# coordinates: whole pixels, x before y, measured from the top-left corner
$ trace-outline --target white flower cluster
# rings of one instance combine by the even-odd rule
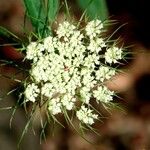
[[[81,120],[83,123],[91,125],[94,123],[94,119],[98,119],[98,115],[96,114],[91,113],[94,111],[90,109],[85,107],[86,106],[82,105],[80,110],[78,111],[77,111],[76,115],[80,121]]]
[[[110,91],[106,86],[101,87],[103,86],[99,86],[98,89],[93,91],[93,96],[95,97],[97,101],[101,101],[102,102],[107,103],[113,100],[114,91]]]
[[[23,93],[25,93],[26,101],[26,102],[29,101],[35,102],[37,97],[39,96],[37,95],[41,92],[40,91],[37,85],[34,84],[36,83],[31,83],[33,84],[29,84],[26,88],[25,92]]]
[[[111,78],[116,74],[116,69],[107,66],[107,64],[117,63],[122,57],[122,49],[115,47],[110,47],[105,41],[100,34],[103,32],[103,23],[99,20],[94,20],[86,24],[85,30],[80,30],[75,26],[67,22],[60,24],[56,32],[56,36],[54,37],[50,36],[45,38],[41,41],[35,42],[31,42],[27,47],[26,59],[31,60],[32,62],[32,67],[30,71],[31,79],[31,83],[26,87],[25,94],[26,101],[30,101],[35,102],[40,96],[40,103],[43,96],[43,104],[46,100],[47,107],[49,112],[53,115],[64,112],[63,109],[69,110],[73,110],[77,109],[76,103],[81,103],[81,107],[77,110],[76,115],[79,120],[83,123],[91,125],[94,123],[94,119],[98,119],[98,115],[94,114],[92,109],[90,109],[90,99],[94,98],[98,104],[100,102],[107,103],[112,101],[114,93],[104,86],[103,82]],[[105,59],[104,65],[101,61],[101,58]],[[106,50],[103,54],[99,54],[102,50]]]

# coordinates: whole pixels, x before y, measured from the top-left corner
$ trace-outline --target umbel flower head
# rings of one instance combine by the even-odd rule
[[[54,37],[49,36],[41,40],[36,42],[32,42],[27,46],[26,55],[26,59],[31,60],[32,64],[30,72],[30,83],[27,84],[25,91],[25,102],[29,101],[33,102],[39,102],[47,105],[47,111],[52,115],[57,115],[57,114],[72,110],[76,111],[76,117],[83,123],[88,125],[92,125],[98,117],[98,114],[92,109],[90,100],[94,100],[98,103],[108,103],[113,100],[114,92],[109,90],[104,84],[105,81],[111,79],[116,73],[116,68],[111,68],[112,64],[117,63],[122,59],[123,53],[122,49],[117,47],[113,45],[108,44],[102,36],[104,29],[103,23],[99,20],[94,20],[89,22],[88,22],[84,29],[80,30],[80,28],[66,21],[59,25],[59,26]],[[102,59],[105,60],[102,63]]]

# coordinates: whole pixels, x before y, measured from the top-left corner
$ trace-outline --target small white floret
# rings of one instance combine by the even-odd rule
[[[96,71],[96,79],[102,82],[104,82],[104,80],[108,80],[109,79],[115,75],[115,69],[111,69],[110,67],[102,66]]]
[[[58,114],[62,112],[61,108],[62,106],[60,100],[60,98],[54,98],[50,100],[49,101],[48,109],[51,114],[54,115]]]
[[[89,36],[90,39],[92,39],[96,37],[97,36],[99,36],[102,31],[103,27],[103,25],[101,21],[97,19],[98,20],[94,20],[87,23],[89,24],[87,24],[85,29],[87,36]]]
[[[90,109],[85,107],[86,106],[82,105],[80,111],[79,109],[76,113],[77,118],[82,122],[88,125],[92,125],[93,124],[95,119],[98,119],[98,115],[97,114],[93,114],[93,110]]]
[[[112,63],[117,63],[118,61],[118,60],[122,59],[122,54],[123,52],[121,48],[116,47],[112,47],[108,49],[107,50],[105,54],[105,60],[106,62],[111,64]]]
[[[31,84],[29,84],[26,88],[25,93],[25,97],[26,103],[28,101],[35,102],[37,97],[38,97],[38,96],[40,92],[40,91],[37,85],[33,83]]]
[[[110,91],[106,86],[99,86],[98,89],[93,91],[93,95],[96,99],[98,103],[99,100],[101,102],[108,103],[113,100],[114,91]]]

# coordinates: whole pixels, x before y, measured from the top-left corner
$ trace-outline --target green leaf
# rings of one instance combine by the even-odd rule
[[[40,0],[24,0],[25,7],[27,12],[27,15],[30,19],[32,24],[35,29],[36,32],[42,34],[45,24],[46,15],[44,11],[45,11],[44,8],[44,3]]]
[[[59,8],[59,0],[48,0],[47,7],[48,19],[51,24],[55,19]]]
[[[77,2],[79,6],[82,10],[85,10],[87,14],[90,19],[96,19],[94,18],[101,19],[103,21],[107,19],[108,17],[108,11],[106,3],[106,0],[77,0]]]

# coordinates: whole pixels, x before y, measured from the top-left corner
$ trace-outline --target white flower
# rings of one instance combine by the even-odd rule
[[[69,71],[64,71],[62,74],[63,79],[66,83],[67,82],[69,81],[71,77],[70,76]],[[67,69],[67,68],[66,67],[66,69]]]
[[[53,94],[54,91],[52,83],[46,83],[42,86],[41,90],[41,94],[49,98],[51,98],[52,97],[54,93]]]
[[[40,92],[40,91],[38,87],[35,83],[31,83],[33,84],[29,84],[26,88],[25,93],[24,91],[26,102],[28,101],[35,102],[37,97],[38,97],[38,96]]]
[[[66,21],[61,24],[59,26],[56,32],[58,36],[58,38],[65,37],[64,40],[67,41],[68,41],[68,37],[74,34],[74,32],[76,28],[75,26]]]
[[[83,34],[80,33],[80,31],[74,31],[73,35],[71,37],[69,42],[71,47],[75,47],[82,44],[82,39],[84,38]]]
[[[109,90],[106,86],[99,86],[99,84],[103,85],[103,81],[110,79],[115,73],[115,69],[106,66],[102,66],[101,58],[105,58],[105,63],[115,63],[122,58],[122,50],[114,46],[110,48],[110,44],[109,46],[102,37],[101,34],[103,31],[103,23],[99,20],[93,20],[88,23],[84,29],[78,30],[81,29],[66,21],[64,23],[60,24],[53,37],[49,36],[37,42],[32,42],[27,46],[26,59],[32,60],[30,74],[30,80],[34,83],[27,85],[25,92],[26,101],[30,101],[35,102],[39,95],[46,99],[47,108],[52,115],[55,115],[59,113],[63,113],[63,107],[67,110],[73,110],[76,108],[76,104],[86,104],[87,108],[83,105],[82,105],[80,110],[77,111],[76,115],[80,121],[86,124],[91,125],[94,123],[94,119],[98,119],[98,115],[92,113],[93,111],[88,108],[90,104],[90,99],[94,97],[97,102],[102,102],[107,103],[114,99],[113,98],[114,92]],[[102,51],[102,50],[106,51],[104,56]]]
[[[122,53],[123,53],[122,49],[114,46],[108,49],[107,50],[105,53],[105,61],[111,64],[112,63],[117,63],[118,61],[118,60],[122,59]]]
[[[68,110],[72,110],[75,104],[76,99],[74,97],[73,98],[71,94],[65,94],[61,99],[62,105],[65,106],[66,109]]]
[[[99,20],[94,20],[89,22],[88,21],[88,25],[87,23],[85,30],[88,37],[89,36],[90,39],[92,39],[97,36],[99,36],[102,31],[103,25],[101,21]]]
[[[96,99],[98,103],[98,101],[102,102],[107,103],[113,100],[114,91],[110,91],[106,86],[99,86],[98,89],[93,91],[93,95]]]
[[[44,82],[48,81],[49,74],[46,73],[47,69],[50,68],[51,63],[50,62],[48,56],[44,56],[46,57],[40,57],[39,61],[37,62],[35,66],[32,67],[31,71],[31,75],[37,82],[44,81],[46,81]]]
[[[46,37],[43,41],[43,46],[49,53],[54,52],[56,46],[57,40],[57,38],[54,38],[50,36]]]
[[[27,46],[26,57],[27,59],[32,60],[35,62],[39,59],[37,58],[43,55],[42,53],[44,50],[44,48],[42,44],[36,42],[32,42]]]
[[[90,99],[91,97],[90,88],[86,87],[84,87],[80,89],[81,102],[82,100],[84,103],[89,104]]]
[[[48,109],[51,114],[55,115],[62,112],[61,108],[62,106],[60,100],[60,98],[54,98],[49,100]]]
[[[111,77],[115,75],[115,69],[111,69],[110,67],[102,66],[99,68],[100,69],[96,71],[96,79],[101,81],[102,82],[106,79],[107,80],[111,78]]]
[[[103,47],[106,47],[106,45],[103,39],[101,38],[97,38],[95,39],[91,39],[90,42],[89,46],[86,48],[92,52],[96,52],[97,53],[102,50]]]
[[[87,67],[82,67],[81,70],[80,74],[84,76],[85,75],[90,72],[90,69]]]
[[[94,123],[94,119],[98,119],[98,115],[96,114],[91,113],[94,111],[90,109],[85,107],[86,106],[82,105],[80,110],[76,112],[76,115],[79,120],[88,125],[92,125]]]
[[[95,64],[99,64],[99,56],[98,55],[94,53],[95,54],[88,55],[84,60],[84,64],[82,64],[86,67],[90,68],[94,68],[95,66]]]
[[[96,84],[96,80],[95,82],[93,75],[92,77],[90,73],[87,73],[87,74],[83,76],[82,83],[84,86],[91,88],[93,88],[94,84]]]

